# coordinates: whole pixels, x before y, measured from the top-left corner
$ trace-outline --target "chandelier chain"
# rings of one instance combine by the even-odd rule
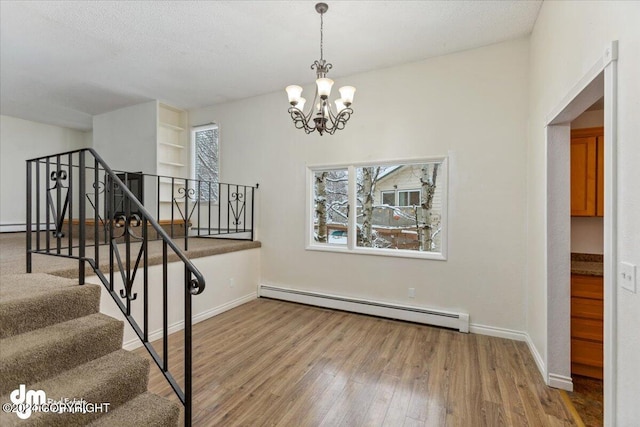
[[[320,36],[320,59],[322,62],[323,58],[323,13],[320,13],[321,17]]]

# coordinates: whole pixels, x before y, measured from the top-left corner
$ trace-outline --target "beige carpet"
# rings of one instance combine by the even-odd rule
[[[0,290],[0,402],[12,402],[10,394],[24,385],[26,390],[42,390],[47,398],[57,402],[85,400],[93,407],[101,406],[100,412],[89,409],[80,412],[34,411],[23,411],[24,421],[15,413],[3,410],[0,414],[0,426],[84,426],[99,420],[102,426],[134,425],[138,427],[174,427],[178,425],[181,405],[147,392],[150,365],[148,360],[133,353],[122,350],[123,322],[100,313],[100,287],[96,285],[79,286],[77,280],[63,278],[42,273],[2,275],[3,286]]]
[[[26,258],[25,254],[26,242],[26,235],[22,232],[16,233],[0,233],[0,275],[22,273],[26,272]],[[197,258],[237,251],[260,247],[261,243],[257,241],[246,241],[227,239],[197,238],[189,238],[189,249],[186,253],[189,258]],[[33,272],[43,272],[70,278],[78,278],[78,260],[65,258],[34,254],[32,262]],[[149,265],[159,265],[162,261],[162,245],[158,240],[149,243]],[[109,256],[108,251],[108,246],[100,246],[100,263],[102,271],[108,271]],[[86,257],[94,258],[94,245],[86,247]],[[139,244],[132,244],[132,251],[134,257],[137,253]],[[184,240],[175,240],[179,248],[184,249]],[[45,243],[44,233],[41,233],[41,244],[43,248]],[[120,244],[118,249],[124,255],[124,245]],[[170,255],[169,260],[173,261],[177,260],[176,255]],[[63,248],[61,252],[65,255],[68,254],[68,250]],[[93,273],[87,265],[87,274]],[[51,239],[51,244],[54,248],[55,239]],[[35,250],[35,236],[33,236],[33,247]],[[74,254],[77,254],[77,249],[74,249]],[[67,244],[65,239],[63,246]],[[169,255],[173,251],[169,249]]]

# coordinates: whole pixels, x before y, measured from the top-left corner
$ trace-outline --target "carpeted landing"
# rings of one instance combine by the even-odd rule
[[[147,392],[149,361],[122,349],[123,322],[99,313],[100,287],[96,285],[78,285],[78,281],[41,273],[4,275],[0,277],[0,402],[5,410],[0,413],[0,426],[108,426],[165,427],[178,425],[181,409],[178,404]],[[6,412],[12,396],[22,383],[26,390],[42,390],[52,401],[84,401],[86,413],[58,412],[34,412],[25,420],[20,419],[16,413]]]

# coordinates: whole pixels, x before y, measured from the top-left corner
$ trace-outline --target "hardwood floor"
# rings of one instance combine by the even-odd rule
[[[558,391],[545,386],[525,343],[425,326],[265,299],[258,299],[194,326],[194,422],[194,426],[524,426],[575,425]],[[152,369],[149,389],[161,395],[177,399],[155,365]],[[170,366],[182,367],[182,331],[169,338]],[[176,371],[177,381],[182,382],[180,371]]]

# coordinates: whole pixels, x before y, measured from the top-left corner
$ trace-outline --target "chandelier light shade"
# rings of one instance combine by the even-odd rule
[[[351,107],[356,89],[352,86],[344,86],[339,88],[340,98],[335,100],[335,112],[329,99],[334,81],[325,76],[332,67],[332,63],[327,63],[323,56],[323,15],[328,11],[328,5],[324,3],[316,3],[315,8],[320,15],[320,60],[316,60],[310,67],[316,70],[316,86],[314,98],[308,110],[304,110],[306,100],[302,96],[303,87],[296,85],[290,85],[285,88],[287,93],[290,106],[288,110],[296,128],[303,129],[307,134],[317,131],[321,136],[325,133],[332,134],[337,130],[343,130],[352,113]]]

